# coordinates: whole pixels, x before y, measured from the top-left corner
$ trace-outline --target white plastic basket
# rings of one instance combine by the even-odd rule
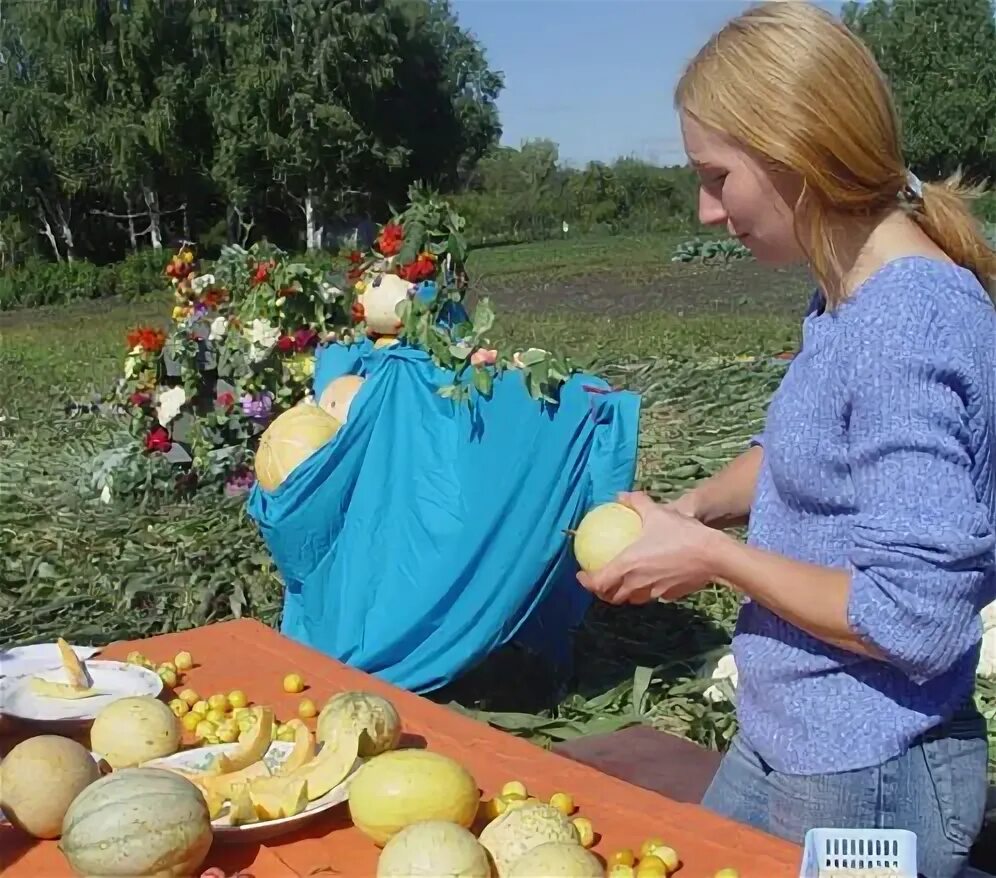
[[[845,878],[859,878],[866,875],[870,878],[917,878],[916,834],[907,830],[877,829],[839,829],[813,828],[806,833],[800,878]]]

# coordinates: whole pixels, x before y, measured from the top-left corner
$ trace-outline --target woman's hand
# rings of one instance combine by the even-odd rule
[[[644,493],[622,493],[617,500],[636,511],[642,517],[643,529],[641,536],[607,565],[594,573],[578,573],[579,583],[602,600],[612,604],[643,603],[658,599],[669,601],[679,600],[709,584],[712,578],[710,572],[710,547],[719,534],[683,512],[677,504],[659,505]]]

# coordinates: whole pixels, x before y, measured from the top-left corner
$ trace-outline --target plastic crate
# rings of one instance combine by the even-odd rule
[[[917,878],[916,834],[907,830],[877,829],[839,829],[815,828],[806,833],[800,878],[822,878],[839,872],[857,878],[866,874],[878,878]]]

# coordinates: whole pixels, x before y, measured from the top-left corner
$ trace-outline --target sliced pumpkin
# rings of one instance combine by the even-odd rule
[[[63,666],[66,671],[69,681],[69,685],[75,689],[82,690],[90,690],[93,686],[93,681],[85,665],[70,646],[63,638],[59,637],[57,643]]]
[[[254,778],[270,776],[270,772],[264,761],[260,760],[238,771],[215,775],[206,775],[199,778],[198,786],[209,793],[216,793],[227,799],[231,799],[233,789],[240,784],[246,783]]]
[[[296,815],[304,811],[308,803],[306,780],[284,777],[257,778],[249,784],[249,793],[257,815],[262,820],[272,820]]]
[[[258,706],[250,709],[255,716],[255,723],[240,737],[238,749],[230,754],[220,754],[214,761],[212,767],[225,774],[242,770],[262,760],[271,743],[271,734],[274,717],[273,710],[269,707]]]
[[[294,779],[304,779],[307,783],[307,799],[312,801],[326,794],[346,778],[358,758],[360,739],[358,731],[343,729],[334,737],[327,740],[316,757],[287,776]]]
[[[32,694],[42,697],[69,700],[85,699],[102,693],[94,688],[79,688],[67,683],[49,681],[39,677],[32,677],[29,681],[29,687]]]
[[[250,794],[248,782],[234,785],[231,795],[230,820],[231,825],[236,826],[257,822],[259,818]]]
[[[314,737],[306,725],[299,719],[290,720],[288,725],[293,728],[295,737],[292,751],[280,766],[274,772],[275,776],[285,777],[291,775],[315,758],[316,746]]]

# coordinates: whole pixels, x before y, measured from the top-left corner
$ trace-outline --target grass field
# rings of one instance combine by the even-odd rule
[[[25,642],[61,635],[99,642],[184,628],[246,613],[277,624],[282,588],[267,553],[238,501],[149,500],[137,506],[105,505],[81,495],[77,485],[89,462],[118,429],[112,421],[66,408],[108,388],[121,369],[124,331],[139,323],[165,323],[170,303],[165,295],[137,302],[97,302],[79,306],[0,314],[0,609],[6,641]],[[761,423],[768,399],[785,367],[771,355],[794,348],[810,282],[802,273],[765,271],[750,261],[714,267],[670,263],[673,239],[622,238],[508,247],[474,253],[469,269],[476,292],[494,298],[501,333],[523,345],[547,345],[588,359],[610,381],[643,394],[638,481],[658,497],[673,496],[735,455]],[[681,604],[626,608],[594,607],[578,634],[576,673],[569,681],[547,681],[526,654],[508,648],[435,697],[456,703],[501,727],[543,744],[641,719],[721,748],[735,726],[731,706],[707,701],[695,672],[702,655],[727,644],[736,606],[728,592],[710,589]],[[987,682],[979,695],[988,707],[995,702]]]

